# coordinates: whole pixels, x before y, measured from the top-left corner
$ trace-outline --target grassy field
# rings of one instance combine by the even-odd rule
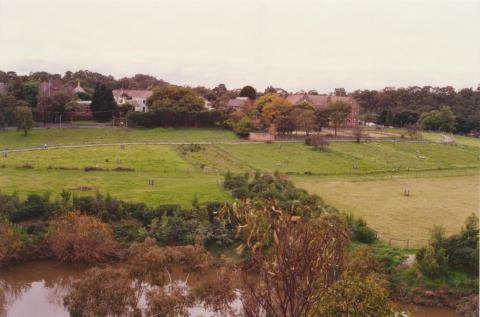
[[[178,203],[188,207],[196,196],[201,201],[224,201],[232,198],[221,188],[222,174],[228,171],[239,173],[255,171],[286,173],[299,186],[319,195],[338,208],[362,216],[385,238],[409,239],[412,245],[423,245],[433,224],[444,225],[450,233],[458,231],[467,215],[478,211],[480,154],[478,140],[459,136],[455,146],[423,142],[370,142],[366,143],[334,142],[326,152],[315,151],[301,143],[254,143],[226,144],[239,139],[229,131],[201,129],[152,129],[148,130],[106,129],[36,129],[26,138],[16,131],[0,132],[0,148],[25,148],[42,146],[45,142],[50,145],[98,143],[144,142],[216,142],[210,145],[128,145],[123,149],[119,146],[104,146],[40,150],[8,153],[7,157],[0,156],[0,187],[3,192],[11,193],[16,192],[21,196],[31,193],[50,193],[56,197],[62,189],[69,189],[81,195],[91,195],[97,190],[125,200],[145,202],[152,205],[163,203]],[[85,166],[97,166],[107,171],[84,172]],[[113,171],[116,167],[131,168],[135,171]],[[405,189],[410,189],[411,197],[402,196]],[[150,178],[155,179],[155,187],[147,185]],[[433,141],[439,134],[428,134]],[[30,164],[33,168],[21,168]]]
[[[232,131],[217,129],[180,129],[166,128],[144,129],[106,128],[95,128],[91,129],[83,128],[66,128],[64,129],[34,129],[26,136],[19,132],[14,130],[0,131],[0,150],[6,147],[11,149],[16,148],[40,147],[46,144],[51,146],[56,145],[77,144],[133,142],[213,142],[239,140]]]
[[[435,223],[446,228],[448,233],[458,232],[469,214],[479,212],[480,179],[478,175],[474,176],[435,177],[425,178],[404,178],[382,179],[365,181],[338,179],[323,180],[316,178],[302,176],[294,177],[294,181],[297,185],[321,196],[329,203],[344,211],[363,217],[384,238],[409,239],[411,244],[418,246],[424,244],[428,238],[429,231]],[[410,196],[404,196],[404,189],[410,189]]]
[[[420,134],[423,140],[434,142],[440,142],[444,139],[443,135],[449,136],[453,136],[454,140],[457,145],[464,145],[469,146],[480,147],[480,138],[470,137],[459,135],[454,135],[450,133],[444,132],[421,131]],[[406,130],[399,128],[388,128],[380,131],[395,134],[399,136],[402,134],[406,134]],[[368,130],[375,131],[373,128]]]
[[[195,196],[201,201],[224,201],[230,199],[229,195],[223,191],[218,183],[222,178],[218,175],[208,175],[183,159],[170,145],[130,145],[122,149],[116,146],[104,147],[69,149],[53,149],[25,152],[9,153],[7,157],[0,158],[0,186],[3,192],[11,193],[16,192],[21,196],[31,193],[44,193],[49,192],[56,197],[63,189],[68,189],[81,194],[92,194],[97,190],[125,200],[146,202],[151,204],[168,203],[179,203],[183,205],[190,205]],[[97,166],[109,171],[102,171],[84,172],[85,166]],[[135,171],[111,171],[116,167],[133,168]],[[147,181],[151,178],[155,179],[155,187],[149,186]],[[33,168],[20,168],[28,163]],[[88,191],[81,191],[80,187],[92,189]]]
[[[346,142],[331,143],[329,150],[324,152],[318,151],[299,143],[250,144],[232,145],[219,145],[234,157],[256,169],[272,172],[276,171],[293,174],[342,175],[357,175],[373,173],[386,173],[446,169],[471,168],[480,166],[480,154],[477,148],[468,146],[453,146],[429,143],[383,142],[356,143]]]
[[[463,145],[476,147],[480,147],[480,138],[476,138],[463,136],[459,135],[453,135],[454,140],[455,138],[455,143],[459,145]],[[441,133],[431,132],[422,132],[422,137],[426,140],[432,141],[435,142],[440,142],[443,138]],[[451,135],[447,133],[446,133],[445,135]]]

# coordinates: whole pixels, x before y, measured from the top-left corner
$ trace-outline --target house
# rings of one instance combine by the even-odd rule
[[[238,110],[249,101],[248,97],[238,97],[234,99],[230,99],[227,104],[227,108],[230,110],[234,111]]]
[[[124,104],[130,104],[134,107],[134,111],[144,112],[148,111],[147,99],[152,95],[152,90],[135,90],[121,89],[117,89],[112,91],[116,103],[120,106]]]
[[[297,105],[305,101],[312,105],[315,109],[322,110],[327,108],[331,104],[335,102],[340,101],[347,103],[351,106],[351,112],[346,121],[344,125],[347,127],[354,127],[358,126],[359,118],[359,111],[360,107],[358,103],[352,97],[346,96],[334,96],[318,95],[314,95],[303,93],[290,94],[292,95],[287,96],[287,100],[293,105]]]
[[[78,108],[75,112],[76,115],[83,118],[91,118],[92,116],[91,107],[90,109],[91,101],[85,100],[79,100],[78,102],[77,100]]]

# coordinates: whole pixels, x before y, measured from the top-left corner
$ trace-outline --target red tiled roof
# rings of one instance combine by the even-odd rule
[[[354,104],[355,102],[354,98],[343,96],[330,96],[320,95],[298,94],[294,94],[287,96],[287,99],[293,106],[305,100],[311,104],[315,108],[319,109],[326,108],[330,103],[338,101],[343,101],[349,104]]]

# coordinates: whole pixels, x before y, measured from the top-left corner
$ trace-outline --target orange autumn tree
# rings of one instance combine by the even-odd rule
[[[292,107],[290,103],[283,97],[280,95],[275,93],[273,94],[268,94],[261,97],[257,100],[256,104],[256,108],[258,112],[262,114],[263,121],[268,125],[274,122],[275,118],[282,114],[288,113]]]
[[[69,212],[49,222],[49,230],[47,236],[47,242],[53,255],[61,261],[66,262],[97,263],[106,261],[117,257],[119,253],[119,244],[114,240],[112,230],[109,225],[102,222],[99,218],[75,212]]]

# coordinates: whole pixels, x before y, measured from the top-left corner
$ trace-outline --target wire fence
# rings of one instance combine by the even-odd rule
[[[377,232],[377,238],[382,241],[383,241],[389,245],[390,247],[394,247],[406,249],[415,249],[423,247],[428,245],[431,241],[432,240],[426,239],[418,239],[406,238],[392,237],[388,235],[384,234],[378,234]]]

